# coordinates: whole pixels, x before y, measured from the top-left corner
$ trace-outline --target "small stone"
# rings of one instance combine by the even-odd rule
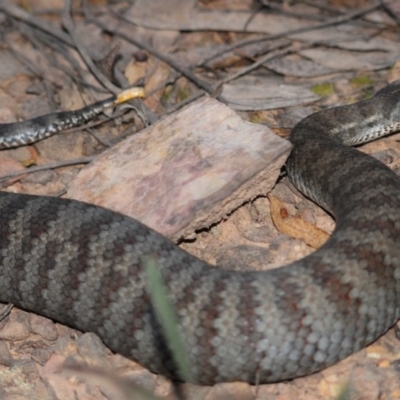
[[[109,353],[108,350],[98,337],[98,336],[93,333],[84,333],[77,341],[77,349],[78,353],[85,361],[89,366],[94,367],[98,367],[102,369],[111,370],[111,365],[109,361],[106,357]]]
[[[78,352],[83,358],[88,357],[105,357],[108,353],[107,349],[96,334],[88,332],[82,335],[77,341],[77,348]]]
[[[221,268],[230,270],[245,271],[249,271],[262,270],[265,264],[273,261],[273,257],[269,249],[258,246],[241,244],[237,246],[226,248],[217,258],[217,265]]]
[[[143,369],[144,370],[130,371],[122,376],[120,378],[125,379],[145,389],[150,391],[154,391],[156,385],[155,376],[150,371]]]
[[[42,349],[40,348],[33,348],[31,352],[31,356],[34,361],[41,365],[44,365],[50,358],[53,353],[53,351],[47,348]]]
[[[39,373],[38,368],[34,361],[26,359],[24,359],[16,361],[13,367],[15,369],[19,369],[22,373],[23,374],[28,376],[32,379],[38,377]]]
[[[75,353],[68,355],[65,359],[64,364],[63,362],[63,367],[68,368],[74,369],[75,368],[79,368],[86,365],[86,363],[84,359],[78,354],[76,353]]]
[[[257,243],[261,243],[266,244],[272,241],[273,235],[269,226],[261,226],[259,227],[254,227],[247,230],[243,232],[243,237],[248,240]]]
[[[4,365],[5,366],[12,366],[14,362],[13,358],[7,345],[4,341],[0,341],[0,364]],[[0,397],[1,399],[1,395]]]
[[[108,358],[112,366],[113,371],[114,370],[133,371],[140,371],[144,370],[146,371],[148,370],[139,364],[119,354],[113,354]]]
[[[156,386],[154,390],[154,395],[160,397],[166,397],[170,395],[173,391],[172,385],[170,380],[161,375],[158,375],[156,379]]]
[[[66,356],[72,352],[76,352],[76,341],[71,338],[68,336],[59,336],[53,348],[56,353],[63,356]]]
[[[3,339],[13,341],[22,340],[28,338],[30,333],[29,322],[26,318],[19,316],[17,312],[12,312],[8,320],[6,325],[0,330],[0,339]]]
[[[30,325],[32,332],[38,334],[43,338],[47,340],[52,341],[57,340],[58,336],[57,330],[55,325],[50,319],[34,314],[30,314]]]
[[[65,325],[64,325],[57,323],[55,325],[59,336],[68,336],[72,338],[77,338],[80,334],[79,332]]]

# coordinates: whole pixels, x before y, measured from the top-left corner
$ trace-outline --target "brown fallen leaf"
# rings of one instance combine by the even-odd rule
[[[329,237],[329,234],[325,231],[310,223],[298,217],[293,216],[289,214],[284,204],[277,198],[271,195],[268,195],[271,207],[271,218],[278,231],[287,235],[293,238],[299,239],[303,241],[308,245],[314,248],[319,248],[324,244]]]

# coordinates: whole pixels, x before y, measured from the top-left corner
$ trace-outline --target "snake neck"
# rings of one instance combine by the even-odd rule
[[[332,140],[338,143],[348,146],[352,146],[357,145],[371,141],[399,130],[400,126],[400,80],[399,80],[379,91],[370,99],[349,105],[329,108],[313,114],[300,121],[293,129],[290,139],[292,144],[299,144],[303,142],[314,140]]]

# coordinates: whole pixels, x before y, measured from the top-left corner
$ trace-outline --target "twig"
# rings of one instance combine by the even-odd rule
[[[151,46],[145,43],[140,42],[134,39],[134,38],[123,33],[112,29],[96,18],[92,15],[88,15],[88,20],[94,23],[100,27],[107,32],[111,33],[131,43],[140,48],[145,50],[157,58],[171,66],[174,69],[179,72],[183,75],[188,79],[208,93],[213,94],[215,89],[205,81],[199,78],[189,70],[183,67],[177,63],[171,58],[161,53],[156,50]],[[128,24],[133,25],[130,21],[119,15],[117,17]]]
[[[6,175],[0,176],[0,183],[11,178],[18,177],[18,176],[37,172],[45,170],[54,169],[75,165],[81,164],[85,164],[89,163],[94,160],[98,156],[86,156],[88,157],[83,157],[76,159],[62,161],[58,161],[53,163],[50,163],[45,165],[32,167],[28,169],[11,173]]]
[[[238,42],[232,45],[227,47],[224,51],[220,52],[209,57],[204,63],[208,63],[215,58],[232,51],[237,48],[252,44],[286,37],[291,35],[308,32],[325,28],[331,26],[337,25],[346,22],[364,15],[373,11],[381,7],[380,2],[376,2],[368,7],[348,13],[349,14],[334,17],[322,23],[311,26],[300,28],[295,29],[279,33],[272,35],[266,36],[256,39],[249,39]]]
[[[302,3],[311,7],[316,8],[320,10],[332,13],[339,15],[343,13],[344,9],[340,7],[335,6],[335,7],[322,4],[319,3],[314,0],[313,1],[309,0],[302,0]],[[375,27],[380,26],[384,27],[382,26],[388,27],[382,22],[374,21],[366,19],[365,17],[361,17],[360,19],[371,26]],[[383,3],[381,5],[384,9],[387,5]]]
[[[274,51],[282,49],[282,48],[290,46],[292,42],[286,39],[282,39],[284,40],[278,40],[275,42],[271,43],[271,45],[267,49],[255,52],[253,55],[249,55],[244,49],[234,49],[234,54],[244,59],[247,59],[253,62],[256,61],[256,57],[260,57],[269,54]],[[201,62],[200,66],[207,68],[207,65],[202,64]]]
[[[190,96],[186,98],[186,99],[175,105],[167,109],[166,114],[170,114],[176,111],[190,103],[205,95],[205,94],[204,90],[200,89],[194,93]]]
[[[308,1],[310,0],[302,0],[302,3],[311,7],[317,8],[317,9],[328,12],[336,14],[341,14],[341,8],[336,6],[335,7],[326,5],[327,4],[321,4],[317,2],[315,2],[315,0]]]
[[[316,20],[320,21],[325,19],[324,16],[315,14],[304,14],[285,10],[281,5],[277,5],[272,3],[264,4],[263,2],[263,6],[279,13],[280,14],[285,15],[291,17],[306,19],[312,20]]]
[[[50,107],[53,112],[56,111],[57,107],[54,101],[54,91],[49,81],[46,79],[45,74],[40,66],[36,65],[29,59],[19,51],[15,45],[7,39],[5,37],[4,41],[11,52],[20,62],[24,64],[29,71],[33,72],[33,74],[39,78],[45,90]],[[37,47],[41,48],[38,43],[36,43]],[[32,28],[30,27],[27,29],[31,30]],[[29,39],[32,40],[32,35]],[[22,35],[25,36],[23,32],[22,31]],[[28,26],[23,26],[26,28]]]
[[[11,17],[19,20],[25,23],[43,31],[55,37],[60,40],[64,43],[68,45],[73,47],[74,44],[69,36],[46,21],[35,17],[30,14],[19,7],[12,5],[9,1],[5,0],[0,0],[0,10]]]
[[[279,49],[275,51],[271,52],[260,58],[252,64],[248,66],[243,68],[234,74],[227,77],[222,80],[224,84],[236,79],[241,76],[245,75],[254,70],[266,62],[278,57],[280,57],[291,53],[295,50],[303,50],[304,48],[308,48],[312,45],[309,44],[301,46],[299,49],[298,46],[294,49],[294,46],[290,46],[289,48],[285,49]]]
[[[158,117],[145,103],[140,101],[137,99],[132,99],[129,103],[135,111],[140,119],[141,119],[144,125],[147,126],[157,121]],[[87,5],[87,1],[83,0],[83,11],[85,18],[89,21],[96,23],[97,19],[92,16]],[[105,31],[110,32],[107,28]]]
[[[71,62],[73,57],[68,57],[68,53],[61,50],[60,42],[74,48],[74,44],[70,37],[66,34],[49,23],[33,16],[25,11],[21,8],[12,5],[8,2],[4,0],[0,0],[0,12],[3,12],[10,17],[36,29],[41,32],[43,36],[40,39],[45,42],[45,44],[62,53],[73,66],[74,68],[79,64]],[[99,87],[95,87],[89,83],[87,83],[81,73],[80,68],[75,68],[77,70],[82,80],[81,84],[85,87],[98,91],[102,91]],[[59,42],[55,44],[50,38],[54,38]],[[73,74],[68,73],[69,76],[76,81],[76,78],[73,78]],[[27,39],[32,40],[28,35]]]
[[[71,10],[72,4],[71,0],[65,0],[64,5],[64,9],[62,15],[62,22],[64,26],[68,32],[75,46],[79,52],[83,60],[89,69],[101,85],[105,87],[112,93],[116,95],[122,90],[113,84],[109,80],[100,70],[94,63],[79,39],[77,37],[75,31],[73,22],[71,16]]]
[[[3,38],[3,44],[5,44],[10,52],[14,57],[18,60],[35,76],[41,79],[44,79],[44,75],[43,70],[39,66],[34,64],[34,63],[18,50],[17,46],[15,46],[13,42],[10,42],[7,38]]]
[[[96,140],[101,144],[106,147],[111,147],[111,144],[107,141],[102,139],[97,133],[94,129],[89,128],[85,128],[86,132],[89,134]]]
[[[380,2],[381,6],[388,16],[394,20],[399,26],[400,24],[400,17],[394,12],[393,11],[383,0],[380,0]]]
[[[73,70],[76,74],[67,70],[67,69],[62,63],[58,63],[58,68],[61,68],[65,73],[73,81],[77,84],[78,88],[87,88],[94,91],[102,93],[109,93],[109,91],[98,85],[94,85],[87,81],[86,75],[80,65],[78,61],[72,55],[64,45],[60,45],[60,41],[57,41],[46,33],[41,31],[36,31],[35,34],[44,44],[52,49],[56,54],[61,54],[64,58],[71,66]],[[31,37],[27,37],[28,40],[31,40]],[[33,31],[34,31],[31,27],[27,27]]]

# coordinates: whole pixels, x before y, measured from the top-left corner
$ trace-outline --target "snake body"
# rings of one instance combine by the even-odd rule
[[[312,373],[333,364],[374,341],[400,318],[400,179],[378,160],[344,145],[366,141],[400,128],[400,81],[386,87],[369,100],[346,106],[321,111],[304,119],[294,128],[291,138],[293,149],[287,164],[288,176],[299,189],[334,215],[337,225],[330,239],[316,252],[287,266],[263,272],[236,272],[217,269],[189,254],[164,237],[139,222],[117,213],[95,206],[75,201],[41,196],[0,193],[0,301],[9,302],[83,331],[96,332],[109,348],[140,363],[151,370],[176,379],[184,379],[176,364],[151,302],[144,268],[149,256],[154,257],[176,311],[184,347],[191,366],[192,381],[201,384],[212,384],[223,381],[274,382]]]
[[[59,132],[82,125],[101,113],[105,110],[115,105],[116,97],[114,96],[90,105],[75,111],[63,111],[42,116],[37,117],[26,121],[15,123],[0,124],[0,149],[10,148],[30,144],[54,135]]]

